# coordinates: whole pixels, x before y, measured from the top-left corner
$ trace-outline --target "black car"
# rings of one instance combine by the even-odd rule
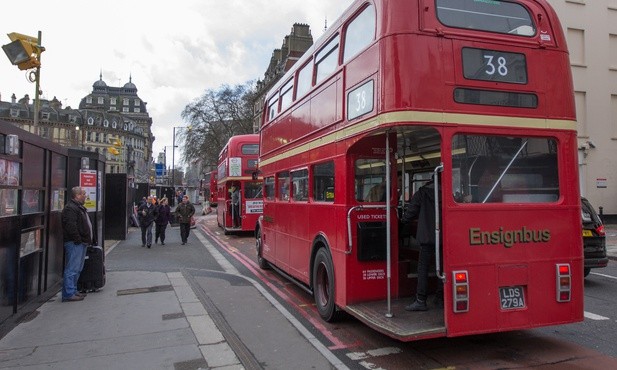
[[[591,268],[607,267],[608,261],[606,247],[606,240],[604,228],[602,221],[591,204],[586,198],[581,197],[582,209],[582,230],[584,253],[584,277],[589,275]]]

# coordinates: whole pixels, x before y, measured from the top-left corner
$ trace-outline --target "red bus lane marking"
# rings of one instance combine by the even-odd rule
[[[345,344],[341,341],[328,329],[324,326],[321,320],[309,315],[308,311],[295,302],[288,294],[284,292],[269,281],[269,276],[264,272],[259,269],[256,263],[242,253],[236,253],[238,250],[230,245],[227,241],[220,240],[209,230],[204,225],[200,229],[217,241],[217,244],[248,269],[264,284],[270,288],[278,297],[293,307],[321,333],[333,344],[327,348],[331,350],[352,348],[361,345],[358,342]],[[310,308],[314,311],[312,304]],[[275,281],[280,282],[280,278]],[[232,251],[233,248],[236,252]]]

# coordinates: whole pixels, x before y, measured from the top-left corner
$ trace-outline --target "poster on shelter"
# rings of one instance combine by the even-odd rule
[[[86,198],[84,206],[88,211],[97,211],[97,170],[80,170],[80,186],[86,193]]]

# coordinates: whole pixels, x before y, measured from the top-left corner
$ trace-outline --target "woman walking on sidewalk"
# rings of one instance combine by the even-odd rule
[[[164,245],[166,228],[171,221],[171,210],[168,204],[168,198],[162,198],[158,207],[158,215],[156,219],[155,243],[157,243],[160,237],[161,244]]]

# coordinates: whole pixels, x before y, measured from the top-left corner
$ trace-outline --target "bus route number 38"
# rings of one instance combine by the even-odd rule
[[[502,287],[499,289],[500,295],[501,309],[517,309],[525,307],[525,303],[523,291],[523,286],[513,286],[511,287]]]

